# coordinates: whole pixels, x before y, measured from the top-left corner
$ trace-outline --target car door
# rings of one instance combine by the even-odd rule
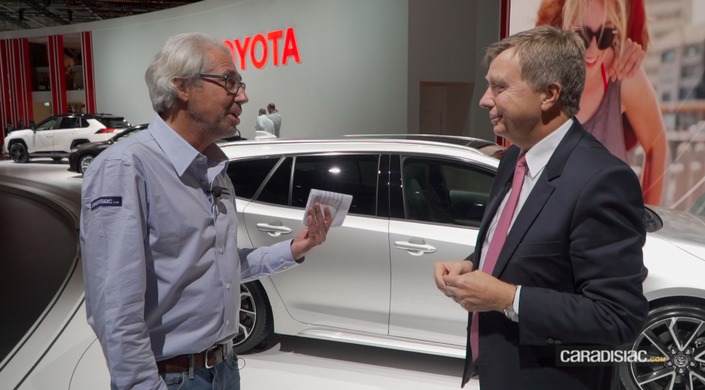
[[[55,133],[59,127],[61,119],[60,117],[54,117],[46,120],[39,124],[34,131],[33,142],[33,147],[28,145],[30,153],[41,152],[51,152],[53,149]]]
[[[492,170],[482,168],[467,161],[431,156],[401,155],[396,163],[400,170],[401,191],[393,192],[391,202],[403,205],[390,222],[392,282],[390,317],[390,335],[464,347],[466,340],[467,312],[437,289],[433,277],[434,264],[439,261],[464,260],[474,249],[480,224],[493,178]]]
[[[303,227],[304,210],[310,190],[314,188],[353,195],[351,209],[342,226],[331,228],[325,243],[308,253],[303,265],[270,277],[292,318],[304,323],[354,331],[386,335],[388,331],[390,287],[390,263],[388,239],[388,218],[377,216],[377,191],[380,154],[345,154],[341,155],[303,155],[287,157],[282,161],[252,201],[243,208],[243,218],[249,238],[254,246],[270,245],[283,239],[292,239]]]
[[[59,125],[59,129],[55,130],[54,139],[53,151],[66,152],[68,153],[74,140],[80,138],[86,138],[79,135],[79,130],[83,127],[88,127],[88,123],[83,118],[72,116],[63,117]]]

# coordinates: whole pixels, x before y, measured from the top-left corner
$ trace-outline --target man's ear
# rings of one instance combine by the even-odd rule
[[[177,78],[175,78],[170,81],[174,84],[174,85],[177,91],[177,97],[181,100],[188,100],[187,81],[183,79]]]
[[[541,102],[543,110],[547,110],[557,104],[559,100],[562,89],[561,85],[557,83],[551,83],[542,93],[542,98]]]

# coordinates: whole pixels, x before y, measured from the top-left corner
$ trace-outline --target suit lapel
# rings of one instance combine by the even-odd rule
[[[551,182],[561,175],[566,162],[572,151],[583,137],[585,132],[576,120],[573,125],[568,131],[552,155],[522,208],[510,230],[492,274],[497,278],[501,275],[526,233],[532,226],[537,217],[554,191],[555,187]],[[496,197],[501,201],[502,195]]]
[[[483,247],[489,227],[504,197],[511,186],[511,179],[513,175],[513,170],[501,166],[498,170],[491,190],[488,204],[483,217],[483,222],[478,233],[475,249],[475,253],[482,254]],[[519,150],[516,146],[512,146],[506,152],[501,165],[505,164],[509,166],[514,167],[518,158]],[[473,269],[479,269],[479,254],[473,265]]]

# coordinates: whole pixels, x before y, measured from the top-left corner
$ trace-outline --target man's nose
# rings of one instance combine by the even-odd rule
[[[242,105],[243,104],[247,103],[249,100],[247,93],[245,89],[241,89],[234,97],[235,101]]]
[[[492,104],[492,100],[489,94],[489,87],[488,87],[485,92],[482,96],[479,102],[480,107],[487,109],[489,109],[490,108]]]

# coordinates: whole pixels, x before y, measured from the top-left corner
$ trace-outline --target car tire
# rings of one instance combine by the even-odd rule
[[[89,165],[92,163],[96,156],[95,156],[91,154],[87,154],[80,157],[77,166],[78,171],[80,174],[84,174]]]
[[[254,281],[241,284],[241,305],[239,315],[239,329],[238,334],[233,340],[234,351],[237,353],[243,353],[259,347],[265,346],[268,338],[273,332],[273,319],[270,305],[263,287],[259,282]]]
[[[29,154],[26,147],[24,143],[20,142],[16,142],[10,146],[9,154],[13,161],[17,163],[25,163],[29,161]]]
[[[700,390],[705,389],[705,365],[702,354],[705,348],[705,306],[697,304],[668,304],[656,306],[650,310],[645,326],[633,344],[627,348],[637,352],[646,351],[645,361],[624,362],[619,365],[619,374],[623,387],[630,390],[673,389],[683,389]]]

